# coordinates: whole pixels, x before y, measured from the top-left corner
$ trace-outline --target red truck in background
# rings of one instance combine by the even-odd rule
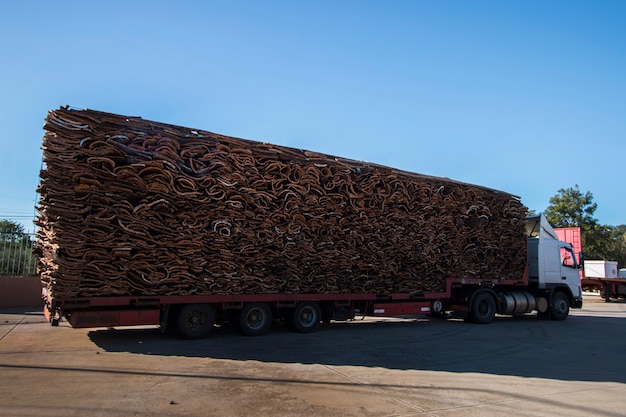
[[[578,256],[578,264],[583,265],[584,258],[582,248],[582,236],[580,227],[568,227],[564,228],[554,228],[559,240],[570,243],[576,256]],[[580,273],[581,283],[584,286],[583,282],[585,277],[582,267],[579,272]]]
[[[609,302],[611,298],[615,299],[626,298],[626,269],[618,270],[618,265],[616,261],[598,260],[585,260],[583,255],[582,242],[582,235],[580,227],[554,228],[559,240],[571,243],[574,253],[578,255],[578,263],[584,265],[580,270],[581,285],[584,291],[598,291],[605,301]]]

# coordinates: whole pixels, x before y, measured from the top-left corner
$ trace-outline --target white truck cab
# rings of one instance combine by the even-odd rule
[[[526,218],[526,230],[528,238],[528,259],[529,287],[533,289],[537,303],[537,308],[540,314],[551,312],[554,319],[564,319],[569,314],[569,307],[582,308],[582,294],[580,272],[581,266],[575,255],[571,244],[559,240],[556,233],[543,214]]]

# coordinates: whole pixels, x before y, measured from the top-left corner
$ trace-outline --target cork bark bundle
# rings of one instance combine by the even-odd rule
[[[126,295],[182,295],[304,293],[368,293],[381,294],[433,292],[444,291],[446,278],[521,279],[525,266],[524,207],[516,196],[487,188],[318,153],[220,135],[204,131],[96,111],[62,108],[48,113],[43,142],[44,162],[39,189],[38,244],[41,279],[56,298]]]

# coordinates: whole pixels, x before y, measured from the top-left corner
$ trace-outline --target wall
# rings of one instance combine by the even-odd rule
[[[22,277],[10,276],[0,276],[0,308],[13,307],[41,307],[43,304],[41,298],[41,283],[38,276],[26,276]]]

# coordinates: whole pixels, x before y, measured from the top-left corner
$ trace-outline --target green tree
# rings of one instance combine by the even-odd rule
[[[612,260],[610,253],[610,248],[612,244],[611,231],[611,226],[600,225],[596,223],[592,225],[582,225],[581,227],[583,250],[586,259],[607,260]]]
[[[0,220],[0,241],[5,242],[14,242],[20,240],[25,234],[24,228],[21,224],[7,220]]]
[[[619,267],[623,268],[626,267],[626,225],[621,225],[610,227],[609,235],[610,233],[609,241],[608,250],[606,254],[606,259],[618,262]]]
[[[593,202],[593,197],[592,193],[588,191],[583,194],[579,189],[577,183],[574,188],[559,189],[556,195],[550,198],[550,204],[544,213],[551,225],[555,227],[586,227],[596,225],[598,220],[592,216],[597,208],[597,204]]]

